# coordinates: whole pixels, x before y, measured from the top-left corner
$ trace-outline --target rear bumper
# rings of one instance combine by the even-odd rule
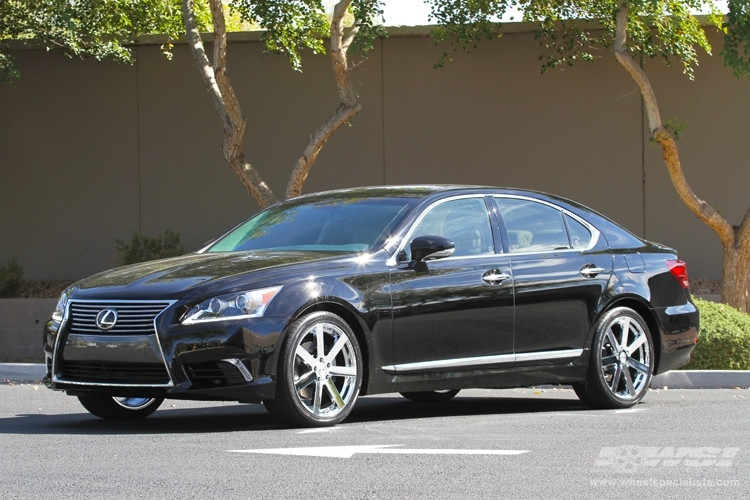
[[[690,356],[697,342],[699,327],[699,311],[691,301],[682,305],[656,309],[655,311],[661,332],[660,353],[659,363],[654,374],[662,373],[686,365],[690,360]]]

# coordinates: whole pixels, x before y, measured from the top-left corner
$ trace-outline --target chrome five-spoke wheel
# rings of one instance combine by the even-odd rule
[[[266,407],[277,418],[290,426],[316,426],[333,425],[344,419],[352,409],[360,390],[362,375],[362,359],[359,344],[349,325],[340,317],[328,312],[316,312],[303,317],[291,326],[282,350],[278,372],[276,399],[263,401]]]
[[[647,390],[652,376],[654,363],[653,345],[648,327],[640,315],[631,309],[619,307],[605,313],[598,323],[592,345],[591,359],[587,378],[584,383],[574,385],[575,391],[583,401],[595,407],[608,408],[622,408],[631,406],[642,400]]]

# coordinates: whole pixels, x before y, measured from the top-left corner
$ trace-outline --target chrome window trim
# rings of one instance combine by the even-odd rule
[[[485,201],[486,193],[458,195],[438,200],[428,206],[411,225],[408,231],[398,244],[395,250],[386,262],[386,265],[391,267],[399,265],[396,258],[410,240],[411,236],[415,229],[426,215],[437,206],[447,202],[461,199],[480,198],[483,202],[487,211],[487,219],[491,230],[492,222],[490,212]],[[485,258],[500,255],[508,255],[501,251],[498,255],[497,248],[495,248],[494,252],[485,254],[470,256],[453,256],[440,259],[441,261],[474,258]],[[493,247],[495,246],[493,241]]]
[[[429,370],[451,368],[459,368],[492,364],[498,364],[529,361],[578,358],[583,352],[583,349],[568,349],[566,350],[533,352],[531,353],[509,354],[451,359],[383,366],[381,369],[386,372],[400,373],[417,372]]]
[[[591,240],[587,246],[583,248],[573,249],[574,248],[556,250],[521,252],[509,252],[504,255],[527,255],[570,252],[585,252],[593,249],[598,243],[601,232],[589,223],[589,222],[564,208],[547,201],[527,196],[507,194],[490,194],[494,198],[507,198],[520,199],[535,202],[546,205],[559,211],[564,215],[567,215],[584,225],[592,234]],[[505,224],[502,213],[498,213],[498,215],[504,226]],[[569,237],[569,228],[564,224],[564,228]]]
[[[106,387],[131,387],[154,388],[169,388],[174,387],[174,382],[160,341],[156,324],[159,317],[168,309],[178,301],[174,300],[133,300],[111,299],[100,300],[88,299],[70,299],[67,304],[65,314],[61,322],[56,336],[52,359],[51,379],[53,383],[57,383],[83,386]],[[65,327],[69,318],[71,302],[92,303],[118,304],[127,303],[144,303],[165,302],[167,305],[154,318],[154,333],[148,335],[155,335],[160,355],[170,381],[166,384],[131,384],[67,381],[57,377],[57,362],[61,343],[63,336],[67,337],[65,331]]]

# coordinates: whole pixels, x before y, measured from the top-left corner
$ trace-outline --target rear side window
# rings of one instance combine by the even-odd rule
[[[571,248],[561,211],[548,205],[534,201],[524,199],[497,197],[495,199],[508,232],[510,252],[534,252],[567,249]]]

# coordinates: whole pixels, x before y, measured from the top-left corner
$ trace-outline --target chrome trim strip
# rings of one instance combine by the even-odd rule
[[[569,350],[547,351],[524,353],[516,354],[516,362],[547,360],[556,359],[577,358],[583,353],[583,349],[567,349]]]
[[[158,318],[170,307],[178,301],[174,300],[112,300],[70,299],[67,304],[66,311],[57,333],[53,354],[51,375],[53,383],[58,383],[74,385],[104,387],[133,387],[156,388],[170,388],[175,386],[160,340],[158,330],[156,324]],[[167,384],[132,384],[110,383],[82,382],[68,381],[58,378],[56,372],[56,363],[59,352],[59,348],[64,331],[69,315],[70,306],[73,301],[83,303],[106,303],[110,304],[125,303],[149,303],[162,302],[166,304],[160,313],[156,315],[153,322],[156,339],[169,381]]]
[[[448,368],[456,368],[506,363],[558,359],[578,358],[583,352],[583,349],[570,349],[566,350],[549,351],[515,354],[507,354],[499,355],[452,359],[383,366],[382,370],[388,372],[400,373],[424,371]]]
[[[423,371],[432,369],[453,368],[472,366],[477,366],[490,364],[511,363],[515,361],[515,354],[502,354],[504,355],[485,356],[421,362],[384,366],[381,368],[385,371],[390,371],[398,373],[404,372]]]
[[[446,202],[459,199],[480,198],[483,202],[488,193],[459,195],[438,200],[425,209],[413,223],[406,234],[401,240],[393,253],[386,262],[386,265],[392,267],[398,265],[396,258],[400,251],[405,247],[411,236],[414,230],[424,217],[434,208]],[[447,257],[440,260],[451,260],[456,259],[489,257],[506,254],[501,252],[498,254],[495,248],[495,252],[481,255],[461,257],[462,256],[452,257]],[[492,224],[490,218],[488,210],[488,223]]]
[[[246,366],[237,358],[233,358],[229,359],[223,359],[219,361],[230,363],[235,366],[240,372],[247,382],[252,382],[253,378]]]

